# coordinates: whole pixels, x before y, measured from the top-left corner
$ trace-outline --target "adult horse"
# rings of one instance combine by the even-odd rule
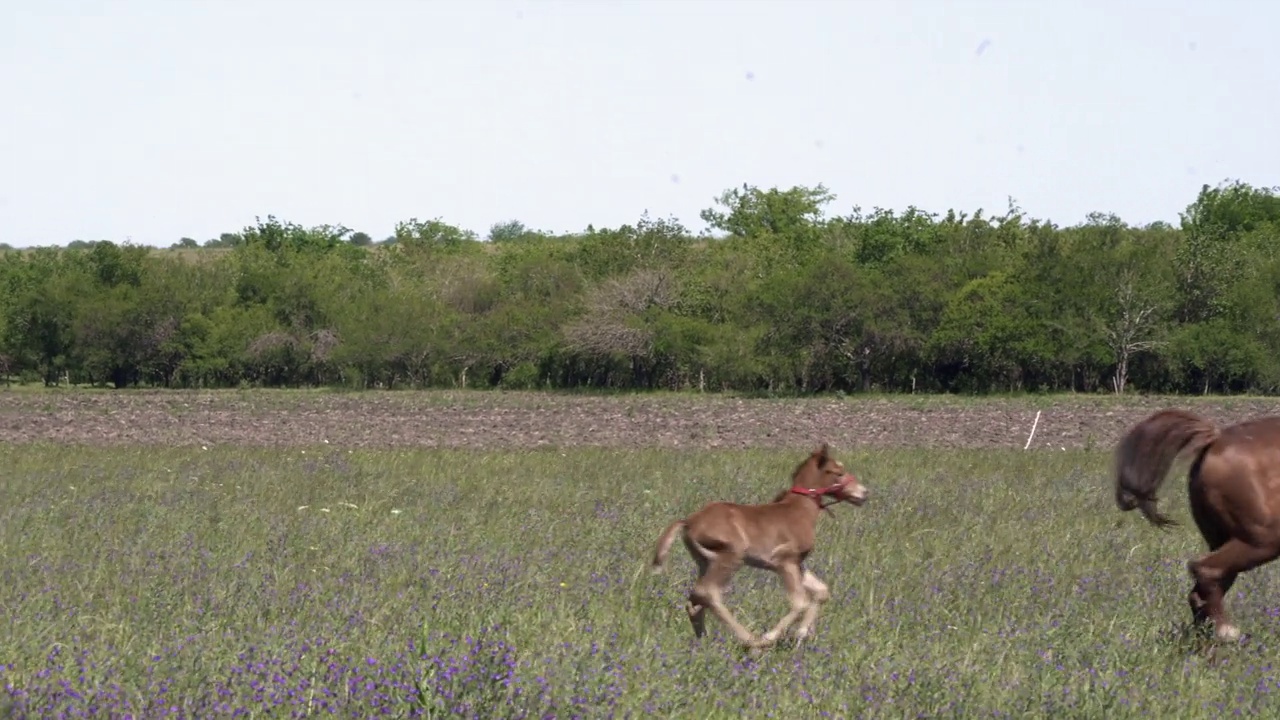
[[[1236,641],[1241,635],[1224,610],[1224,598],[1238,576],[1280,556],[1280,416],[1267,416],[1221,427],[1193,413],[1175,408],[1158,411],[1132,427],[1121,440],[1115,452],[1116,503],[1121,511],[1139,510],[1150,523],[1162,528],[1177,524],[1157,510],[1157,492],[1175,460],[1184,455],[1190,458],[1188,489],[1192,516],[1210,552],[1186,565],[1194,583],[1187,597],[1195,625],[1212,620],[1217,638]]]
[[[819,514],[830,506],[822,504],[825,497],[862,506],[869,492],[831,455],[825,442],[795,468],[790,488],[780,491],[770,503],[750,505],[712,501],[691,515],[670,524],[660,536],[650,565],[652,572],[660,572],[678,532],[699,573],[687,598],[686,609],[696,637],[705,636],[705,613],[708,609],[731,630],[742,644],[756,650],[773,644],[798,618],[797,646],[811,633],[821,606],[831,598],[827,585],[803,565],[815,546],[815,527]],[[722,593],[732,576],[744,565],[774,572],[782,579],[791,607],[772,629],[759,638],[742,626],[723,604]]]

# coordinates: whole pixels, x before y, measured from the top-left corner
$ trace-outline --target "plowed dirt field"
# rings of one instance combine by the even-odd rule
[[[600,396],[483,392],[403,392],[327,393],[308,391],[0,391],[0,443],[47,442],[104,445],[236,445],[278,447],[330,444],[363,448],[432,447],[504,448],[574,446],[697,448],[802,447],[825,440],[840,448],[869,447],[1022,448],[1038,410],[1041,414],[1031,448],[1108,448],[1130,424],[1162,406],[1187,407],[1223,423],[1280,410],[1280,399],[1077,396],[983,400],[931,396],[782,400],[742,399],[720,396]]]

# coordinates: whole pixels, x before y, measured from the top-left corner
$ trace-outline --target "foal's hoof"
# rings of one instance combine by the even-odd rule
[[[1215,627],[1215,637],[1219,640],[1227,642],[1236,642],[1240,640],[1241,634],[1240,630],[1236,626],[1229,624],[1223,624]]]

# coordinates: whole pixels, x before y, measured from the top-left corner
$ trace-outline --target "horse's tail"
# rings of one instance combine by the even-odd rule
[[[1219,429],[1210,421],[1185,410],[1165,409],[1155,413],[1133,426],[1122,438],[1115,451],[1115,481],[1116,503],[1120,510],[1126,512],[1137,508],[1149,522],[1159,527],[1174,526],[1175,522],[1157,510],[1157,493],[1175,460],[1185,452],[1200,454],[1219,437]]]
[[[686,520],[682,518],[674,522],[667,527],[659,538],[649,567],[651,573],[658,573],[662,571],[666,558],[678,532],[686,526]]]

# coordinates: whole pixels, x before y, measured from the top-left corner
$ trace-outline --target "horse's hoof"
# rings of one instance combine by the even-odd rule
[[[1220,640],[1228,642],[1234,642],[1239,641],[1241,634],[1240,630],[1235,626],[1231,624],[1223,624],[1215,627],[1215,636]]]

